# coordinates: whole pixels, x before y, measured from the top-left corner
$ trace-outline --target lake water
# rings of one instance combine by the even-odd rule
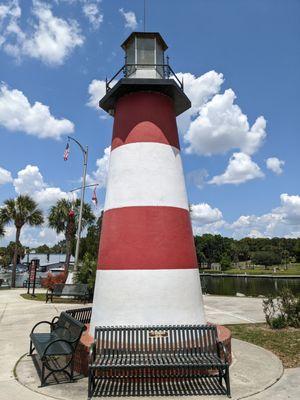
[[[218,295],[223,295],[234,296],[238,293],[248,296],[252,296],[256,297],[260,295],[262,296],[266,296],[270,294],[276,294],[285,287],[287,287],[295,294],[300,294],[300,278],[286,278],[254,276],[240,276],[200,274],[203,293]]]

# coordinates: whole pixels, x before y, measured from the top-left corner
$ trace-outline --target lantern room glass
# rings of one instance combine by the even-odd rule
[[[124,47],[126,58],[126,65],[125,76],[132,78],[145,78],[164,79],[164,47],[156,35],[147,36],[138,33],[128,41]]]

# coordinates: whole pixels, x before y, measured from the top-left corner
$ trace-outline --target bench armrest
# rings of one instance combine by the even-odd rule
[[[95,361],[96,355],[96,342],[95,342],[91,344],[89,352],[89,357],[88,361],[89,361],[88,363],[89,365],[93,363]]]
[[[59,316],[55,316],[52,320],[51,323],[52,327],[51,328],[52,330],[55,329],[56,326],[59,319]]]
[[[73,342],[65,340],[66,339],[56,339],[54,340],[47,345],[42,355],[43,358],[46,354],[47,356],[47,351],[49,348],[50,347],[54,344],[59,342],[63,342],[67,344],[70,348],[71,349],[71,353],[74,353],[74,349],[72,345]],[[51,354],[54,355],[56,354]]]
[[[217,343],[217,345],[219,353],[221,352],[219,351],[222,351],[224,355],[224,359],[226,363],[229,363],[228,354],[228,352],[223,342],[222,342],[218,340]]]
[[[52,330],[52,326],[53,326],[52,322],[46,321],[41,321],[36,324],[34,326],[31,331],[31,335],[33,333],[36,327],[42,324],[46,324],[50,325],[50,329]]]

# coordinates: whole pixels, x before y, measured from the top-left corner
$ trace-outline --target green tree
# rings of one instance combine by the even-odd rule
[[[281,264],[281,256],[271,251],[258,251],[252,254],[252,262],[259,265],[264,265],[265,267],[274,265],[278,265]]]
[[[12,279],[12,287],[15,287],[16,277],[16,268],[17,262],[18,248],[20,244],[20,236],[22,227],[26,224],[33,226],[37,226],[41,225],[44,221],[43,215],[37,204],[30,196],[26,195],[21,195],[14,199],[9,199],[5,201],[3,206],[0,210],[0,220],[3,225],[14,223],[16,230],[15,249],[13,258]]]
[[[66,241],[64,240],[62,240],[60,241],[51,248],[51,253],[56,254],[61,254],[66,252]]]
[[[80,248],[79,257],[81,260],[83,259],[85,254],[89,254],[94,260],[97,260],[98,254],[99,243],[100,239],[102,225],[103,215],[103,211],[97,220],[97,221],[88,227],[86,237],[82,238],[80,244]]]
[[[17,264],[21,262],[21,259],[23,259],[25,255],[25,247],[23,247],[21,243],[20,243],[16,245],[16,243],[11,241],[7,247],[6,248],[5,254],[8,258],[9,259],[9,263],[7,264],[9,264],[14,261],[13,260],[15,252],[15,248],[17,247]]]
[[[72,242],[75,238],[75,235],[77,230],[79,214],[80,205],[80,201],[78,198],[75,202],[72,208],[72,203],[66,199],[58,200],[55,205],[51,207],[48,218],[49,223],[49,227],[53,228],[58,234],[62,232],[65,236],[66,244],[66,253],[65,266],[68,271],[72,250]],[[82,229],[89,225],[93,222],[95,218],[90,205],[85,203],[83,206],[82,221]]]
[[[284,249],[282,252],[282,258],[284,261],[286,271],[288,269],[288,265],[290,256],[290,254],[288,250]]]
[[[49,254],[51,253],[51,249],[45,244],[42,245],[35,248],[36,253],[41,254]]]
[[[294,247],[294,253],[296,260],[296,262],[300,262],[300,239],[297,239],[297,240]]]
[[[221,270],[224,271],[228,269],[230,269],[231,265],[231,259],[229,255],[225,253],[225,254],[222,255],[220,262],[221,266]]]
[[[5,231],[4,226],[1,222],[0,220],[0,237],[3,237],[5,235]]]

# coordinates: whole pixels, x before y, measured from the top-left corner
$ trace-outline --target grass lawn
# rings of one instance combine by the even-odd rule
[[[241,324],[237,325],[226,325],[231,331],[234,338],[246,341],[262,347],[276,354],[281,360],[285,368],[289,368],[300,367],[300,329],[289,328],[277,330],[270,329],[266,324]]]
[[[27,300],[40,301],[46,302],[46,294],[44,293],[36,293],[34,297],[29,294],[25,293],[27,294],[20,294],[21,297]],[[68,298],[53,298],[53,303],[57,302],[58,303],[72,303],[83,304],[83,303],[77,300]],[[49,302],[50,304],[50,301]]]
[[[264,274],[271,275],[300,275],[300,264],[298,263],[288,264],[288,268],[286,271],[284,266],[272,266],[267,269],[263,267],[258,266],[253,269],[254,268],[239,269],[241,268],[232,268],[228,269],[225,271],[216,271],[208,269],[202,269],[199,271],[206,273],[215,273],[219,274],[225,272],[223,273],[236,274],[246,274],[244,273],[251,275],[266,275]],[[276,272],[274,272],[274,268],[276,268]]]

